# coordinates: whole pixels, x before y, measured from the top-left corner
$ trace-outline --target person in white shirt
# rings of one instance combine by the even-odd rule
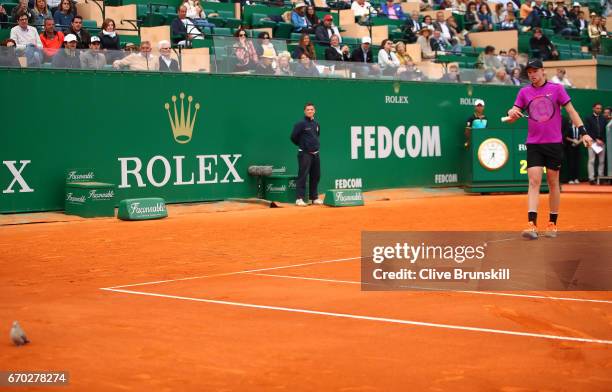
[[[393,42],[388,39],[384,39],[381,44],[381,48],[378,54],[378,63],[383,75],[388,76],[394,76],[396,73],[400,65],[400,62],[393,50]]]
[[[151,56],[151,43],[148,41],[141,41],[140,53],[133,53],[122,59],[113,62],[113,67],[117,69],[128,66],[129,70],[146,71],[155,71],[159,70],[159,58]]]
[[[370,3],[364,0],[354,0],[351,6],[351,10],[352,10],[356,18],[360,19],[361,21],[365,21],[370,15],[370,14],[374,15],[376,11],[372,8]]]
[[[27,62],[27,67],[33,67],[40,66],[43,58],[43,52],[42,54],[43,45],[37,30],[33,27],[28,25],[28,18],[27,14],[22,13],[17,16],[18,25],[12,28],[10,32],[10,38],[14,40],[18,50],[24,52]]]
[[[170,41],[165,40],[161,40],[158,44],[160,54],[159,59],[159,70],[163,72],[180,72],[178,61],[172,58],[171,55],[172,54]]]
[[[444,11],[440,11],[436,13],[436,22],[433,23],[434,29],[440,31],[442,36],[447,42],[451,42],[452,38],[452,33],[448,26],[444,17]]]
[[[556,75],[551,78],[551,82],[564,85],[566,87],[572,88],[574,87],[570,80],[564,76],[566,75],[566,70],[562,68],[558,68],[556,74]]]

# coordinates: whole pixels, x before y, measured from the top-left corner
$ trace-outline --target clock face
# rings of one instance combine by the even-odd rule
[[[490,138],[483,141],[479,146],[477,154],[480,164],[485,168],[489,170],[497,170],[504,166],[508,160],[509,156],[508,150],[506,144],[498,138]]]

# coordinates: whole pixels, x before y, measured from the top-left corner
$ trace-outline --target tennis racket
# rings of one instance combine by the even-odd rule
[[[544,122],[548,121],[553,117],[557,110],[556,106],[552,100],[546,96],[542,95],[536,97],[531,100],[524,111],[521,115],[524,118],[528,118],[534,121],[539,122]],[[512,118],[508,116],[500,118],[502,122],[507,122]]]

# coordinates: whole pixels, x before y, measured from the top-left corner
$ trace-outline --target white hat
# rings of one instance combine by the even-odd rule
[[[480,99],[476,99],[474,102],[474,106],[476,106],[480,105],[485,106],[485,104],[484,100]]]
[[[100,38],[97,36],[92,36],[90,42],[90,43],[99,42],[100,42]]]
[[[77,37],[73,34],[67,34],[64,38],[64,42],[70,42],[77,41]]]
[[[367,36],[363,37],[361,41],[363,45],[364,44],[366,43],[371,44],[371,38]]]
[[[580,3],[578,2],[574,2],[573,5],[573,7],[580,7]]]
[[[295,6],[296,9],[302,7],[306,7],[306,4],[304,2],[300,1],[296,3]]]

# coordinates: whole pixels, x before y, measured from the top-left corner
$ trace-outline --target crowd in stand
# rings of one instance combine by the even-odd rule
[[[236,29],[232,48],[235,59],[234,70],[238,72],[254,72],[264,74],[291,74],[315,76],[325,70],[318,65],[324,61],[337,62],[336,68],[363,63],[364,67],[350,66],[354,72],[374,75],[391,76],[409,80],[421,80],[425,77],[416,67],[406,48],[406,44],[419,43],[423,60],[436,59],[440,54],[460,53],[464,47],[471,46],[470,33],[483,31],[519,29],[531,32],[530,44],[531,56],[549,60],[559,59],[559,52],[541,28],[546,23],[561,37],[589,36],[593,53],[599,53],[602,38],[607,36],[604,17],[592,13],[589,22],[578,3],[573,3],[571,9],[567,8],[564,1],[542,0],[529,1],[441,0],[421,0],[419,7],[421,11],[436,10],[434,17],[427,15],[422,19],[418,10],[406,15],[400,4],[387,0],[375,8],[367,0],[341,0],[335,3],[337,8],[351,8],[358,22],[366,24],[375,16],[402,21],[401,28],[403,38],[394,42],[385,38],[377,52],[372,43],[371,36],[362,37],[360,45],[352,48],[342,42],[342,37],[330,13],[319,19],[313,0],[297,1],[293,9],[285,15],[285,20],[293,24],[294,31],[302,34],[295,48],[289,52],[277,51],[268,33],[263,32],[254,40],[248,37],[246,29]],[[115,22],[111,19],[104,20],[100,33],[94,36],[83,27],[83,18],[76,14],[76,8],[71,0],[21,0],[10,12],[17,25],[11,28],[10,37],[1,44],[11,49],[0,60],[0,65],[16,64],[16,54],[25,56],[28,66],[39,66],[43,63],[51,63],[53,67],[70,68],[125,68],[133,70],[153,70],[176,71],[180,68],[172,55],[171,45],[189,47],[194,40],[203,39],[205,27],[213,27],[198,0],[183,0],[177,11],[177,18],[171,22],[171,42],[141,42],[140,48],[128,44],[121,50],[119,36],[115,30]],[[481,82],[497,84],[520,84],[524,79],[524,67],[528,55],[518,53],[516,49],[496,53],[494,46],[487,46],[475,63],[484,73]],[[453,65],[444,76],[445,81],[460,81],[459,68]],[[325,47],[324,58],[317,59],[315,45]],[[0,6],[0,22],[6,21],[6,12]],[[463,15],[462,28],[457,22],[455,14]],[[156,45],[160,55],[152,56],[152,45]],[[445,14],[443,9],[451,9],[454,15]]]

